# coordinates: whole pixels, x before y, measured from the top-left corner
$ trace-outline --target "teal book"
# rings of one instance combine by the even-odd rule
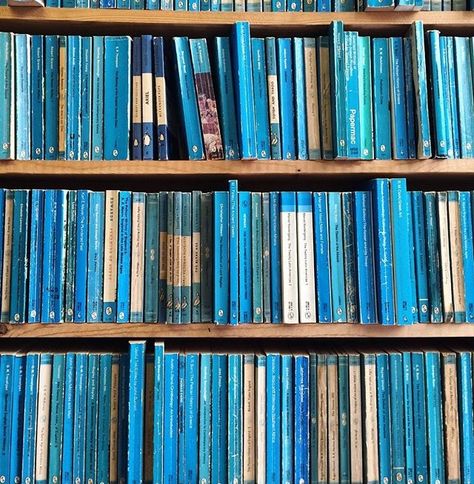
[[[145,272],[144,305],[144,322],[153,323],[158,322],[158,289],[160,257],[159,245],[160,225],[161,221],[159,215],[159,193],[148,193],[146,196],[145,243]]]
[[[211,468],[212,436],[211,415],[213,410],[212,393],[212,355],[209,353],[201,353],[199,393],[200,397],[199,408],[199,463],[198,472],[199,482],[211,482]]]
[[[243,424],[243,410],[242,406],[243,400],[243,359],[242,354],[234,354],[230,353],[228,357],[228,432],[227,437],[228,441],[227,452],[227,463],[228,467],[227,482],[242,482],[243,468],[243,450],[242,446]]]
[[[85,457],[85,482],[96,482],[97,470],[97,449],[98,427],[99,385],[99,375],[100,365],[99,354],[95,353],[91,353],[88,357],[88,381],[87,392],[86,415]]]
[[[262,248],[262,224],[261,193],[253,192],[251,195],[251,251],[252,255],[251,260],[252,286],[252,301],[253,305],[252,310],[252,321],[255,323],[263,323],[263,270],[262,261],[263,257]]]
[[[111,433],[111,407],[112,397],[111,393],[112,389],[112,353],[102,353],[99,357],[98,403],[98,420],[97,443],[97,483],[110,482],[109,461],[109,455],[113,452],[110,441]],[[113,402],[115,407],[117,402]]]

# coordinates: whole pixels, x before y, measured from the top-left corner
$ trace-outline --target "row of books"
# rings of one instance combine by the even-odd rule
[[[438,31],[429,31],[425,56],[425,35],[422,22],[415,22],[408,37],[373,38],[345,31],[341,20],[331,23],[329,35],[316,38],[251,38],[249,23],[236,22],[231,37],[216,37],[211,41],[211,57],[206,39],[173,38],[169,44],[161,37],[95,37],[14,34],[0,33],[0,83],[5,86],[5,96],[0,97],[0,159],[67,159],[71,160],[178,159],[363,159],[474,158],[474,38],[441,36]]]
[[[473,192],[408,192],[405,179],[378,179],[366,184],[363,191],[345,192],[239,192],[236,180],[229,183],[229,191],[151,193],[109,190],[102,192],[82,190],[0,190],[0,219],[4,221],[0,228],[1,322],[100,322],[199,323],[233,324],[244,323],[326,323],[335,322],[397,324],[456,322],[474,322],[474,297]]]
[[[82,8],[102,8],[144,10],[209,11],[217,12],[222,11],[284,12],[343,12],[393,10],[406,11],[421,10],[444,11],[457,11],[474,10],[474,5],[471,0],[331,0],[214,0],[165,0],[44,0],[35,0],[35,2],[43,4],[47,7]],[[0,6],[9,4],[13,6],[23,4],[29,0],[0,0]]]
[[[276,351],[179,351],[155,342],[153,353],[146,353],[146,342],[130,342],[130,353],[84,352],[49,353],[35,351],[0,354],[0,433],[2,440],[0,451],[0,478],[5,482],[115,483],[192,483],[217,482],[240,483],[320,483],[473,482],[472,458],[474,454],[472,352],[467,349],[394,350],[374,349],[282,352]]]

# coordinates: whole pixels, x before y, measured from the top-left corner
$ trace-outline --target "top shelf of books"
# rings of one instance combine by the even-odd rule
[[[297,33],[303,35],[316,34],[326,31],[332,20],[343,20],[346,30],[353,30],[374,34],[405,33],[414,21],[422,20],[426,29],[437,29],[446,34],[457,35],[474,35],[474,12],[460,11],[444,11],[440,12],[422,11],[403,12],[397,11],[369,12],[318,12],[314,13],[304,12],[198,12],[96,9],[36,8],[22,8],[0,7],[0,31],[20,32],[35,34],[120,34],[138,35],[146,33],[160,35],[186,34],[191,35],[214,35],[228,32],[231,26],[238,21],[250,21],[253,34],[270,35],[276,34],[283,35]]]

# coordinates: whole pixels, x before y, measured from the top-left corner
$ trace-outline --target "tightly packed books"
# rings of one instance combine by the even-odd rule
[[[99,352],[66,352],[50,353],[31,350],[0,354],[0,436],[0,477],[3,482],[102,482],[188,483],[219,482],[237,483],[328,482],[468,482],[472,481],[473,433],[473,409],[472,352],[468,349],[396,349],[373,348],[282,351],[268,349],[240,351],[180,350],[156,342],[152,352],[147,353],[145,342],[133,341],[127,353]]]
[[[228,191],[202,192],[165,191],[154,193],[109,190],[98,192],[83,190],[39,189],[0,189],[0,229],[1,321],[14,323],[105,322],[191,323],[212,322],[219,324],[258,323],[334,323],[339,322],[392,324],[474,322],[474,296],[473,193],[467,191],[409,192],[405,179],[374,179],[352,192],[283,191],[263,192],[239,191],[237,181],[231,179]]]
[[[200,39],[152,37],[101,36],[91,37],[0,33],[0,85],[5,86],[5,96],[0,97],[0,159],[92,160],[243,159],[387,159],[474,158],[474,38],[443,36],[437,31],[425,32],[421,22],[414,22],[407,37],[374,38],[345,30],[341,20],[331,23],[328,35],[315,38],[251,38],[249,23],[236,22],[231,36]]]

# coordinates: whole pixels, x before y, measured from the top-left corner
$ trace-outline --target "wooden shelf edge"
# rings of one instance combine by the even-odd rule
[[[87,177],[115,176],[119,177],[142,176],[189,176],[200,175],[228,177],[235,176],[246,177],[263,176],[306,175],[336,176],[357,175],[414,177],[419,176],[454,176],[458,177],[474,175],[474,159],[446,160],[393,160],[355,161],[345,160],[329,161],[267,160],[245,161],[190,161],[186,160],[168,161],[48,161],[0,161],[0,177],[33,177],[42,176]]]
[[[59,324],[28,324],[22,325],[0,324],[0,338],[78,338],[82,339],[91,338],[113,338],[192,339],[235,339],[239,338],[260,339],[305,339],[398,338],[474,338],[474,324],[419,324],[411,326],[392,326],[349,324],[307,324],[289,325],[255,324],[235,326],[219,326],[212,324],[173,325],[134,323],[121,324],[113,323],[89,324],[63,323]]]

